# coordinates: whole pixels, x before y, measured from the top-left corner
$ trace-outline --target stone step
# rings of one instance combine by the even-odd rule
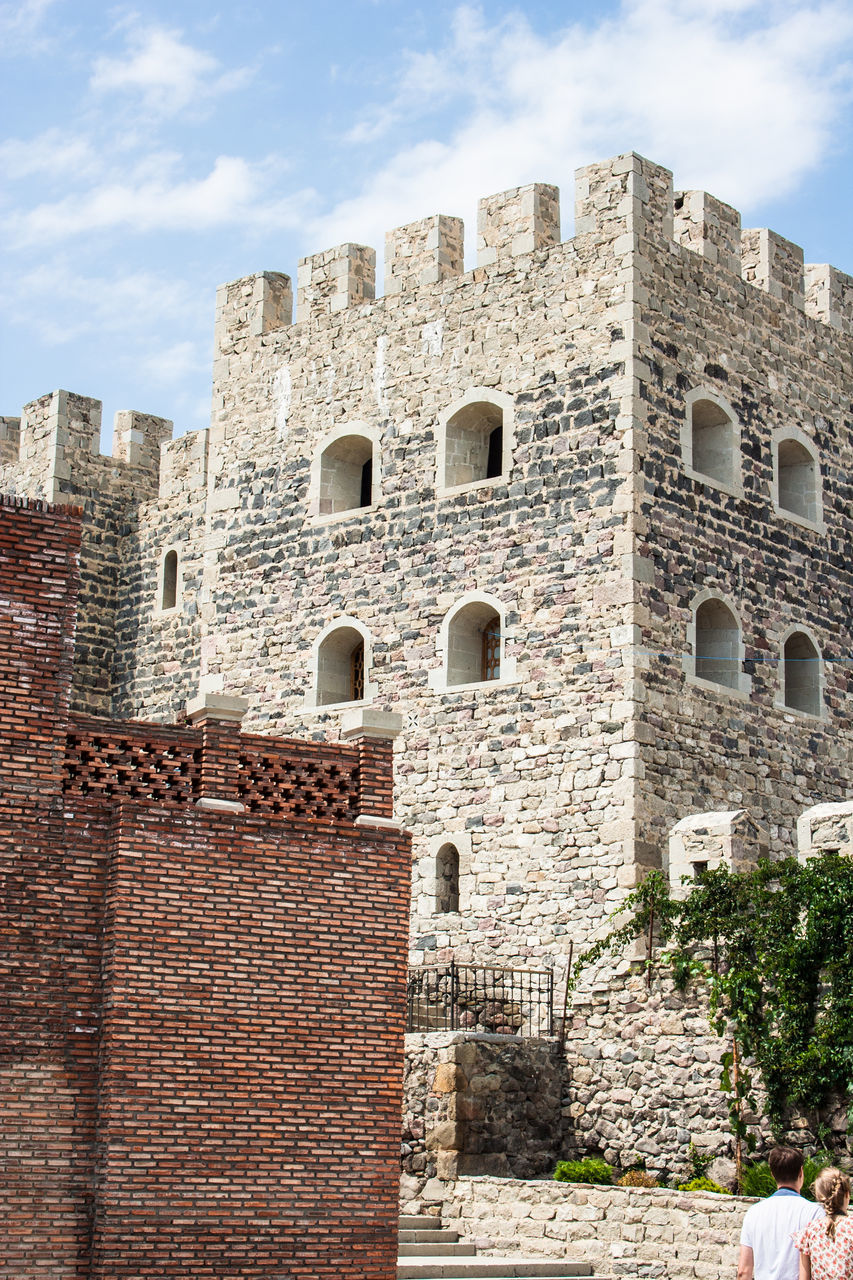
[[[399,1233],[399,1242],[404,1243],[427,1243],[432,1241],[441,1242],[456,1242],[459,1238],[458,1232],[447,1229],[422,1229],[401,1229]]]
[[[477,1253],[476,1246],[470,1243],[460,1243],[449,1238],[443,1238],[443,1233],[423,1233],[439,1238],[423,1242],[401,1242],[398,1247],[399,1257],[406,1257],[473,1256]],[[455,1233],[447,1233],[448,1237],[457,1235]]]
[[[398,1262],[397,1274],[398,1280],[476,1280],[482,1277],[491,1280],[515,1280],[520,1277],[529,1278],[553,1278],[557,1280],[594,1280],[587,1264],[574,1261],[559,1261],[518,1257],[476,1257],[452,1260],[440,1255]],[[604,1276],[595,1279],[604,1280]]]
[[[433,1215],[405,1215],[400,1215],[399,1224],[401,1230],[409,1230],[430,1229],[435,1230],[441,1228],[441,1219]]]

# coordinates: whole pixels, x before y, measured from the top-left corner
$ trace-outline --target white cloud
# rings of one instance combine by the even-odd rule
[[[223,72],[217,58],[184,42],[181,32],[157,26],[133,26],[128,33],[126,53],[120,57],[101,57],[96,59],[89,87],[97,94],[117,92],[138,96],[149,111],[159,115],[172,115],[189,107],[198,108],[212,98],[246,84],[250,74],[246,68]]]
[[[680,187],[700,186],[744,208],[790,192],[831,150],[834,127],[850,101],[853,6],[843,0],[799,4],[782,0],[624,0],[620,13],[595,25],[573,25],[553,34],[540,34],[519,13],[490,27],[475,7],[458,8],[448,47],[409,61],[391,97],[350,130],[349,142],[373,140],[412,109],[451,109],[458,121],[446,139],[426,138],[397,150],[357,192],[312,225],[317,248],[346,239],[378,245],[389,227],[436,212],[462,213],[470,225],[478,197],[525,182],[540,180],[561,183],[565,208],[572,204],[571,174],[577,166],[634,148],[673,169]]]
[[[43,46],[41,36],[44,18],[57,0],[23,0],[22,3],[0,3],[0,47],[6,56],[18,55],[22,52],[41,51]]]
[[[16,180],[37,175],[66,178],[70,176],[80,179],[100,172],[104,161],[88,137],[53,128],[30,140],[10,139],[0,144],[0,167],[7,179]]]
[[[300,225],[315,198],[311,191],[301,191],[282,199],[271,194],[273,162],[252,164],[240,157],[218,156],[210,172],[203,178],[175,180],[179,157],[156,153],[143,159],[126,179],[100,183],[84,193],[73,193],[54,202],[45,202],[28,211],[10,216],[5,223],[10,240],[19,246],[57,242],[78,235],[123,228],[137,232],[172,231],[196,232],[232,224],[250,228],[270,226],[293,227]]]

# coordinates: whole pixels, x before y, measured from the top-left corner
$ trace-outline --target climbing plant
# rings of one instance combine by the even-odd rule
[[[661,872],[653,871],[628,897],[620,911],[621,923],[577,961],[574,975],[640,935],[649,940],[646,962],[650,979],[654,965],[664,966],[681,989],[698,980],[708,984],[711,1026],[728,1044],[722,1063],[721,1088],[726,1092],[739,1167],[743,1142],[748,1138],[744,1115],[747,1107],[755,1108],[751,1072],[758,1072],[765,1094],[764,1111],[777,1129],[789,1107],[805,1112],[818,1129],[822,1112],[834,1094],[853,1099],[853,860],[828,852],[801,865],[795,858],[777,862],[761,861],[755,870],[735,872],[721,865],[690,885],[683,898],[674,899]]]

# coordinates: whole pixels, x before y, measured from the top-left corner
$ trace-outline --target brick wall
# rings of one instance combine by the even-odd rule
[[[391,792],[384,744],[324,745],[242,737],[231,724],[220,732],[67,717],[79,525],[73,513],[45,505],[0,507],[1,759],[13,783],[0,794],[0,878],[3,882],[2,1028],[0,1076],[4,1122],[0,1134],[6,1238],[2,1280],[150,1277],[352,1277],[388,1280],[394,1275],[409,861],[408,838],[390,825],[369,825]],[[222,813],[198,807],[213,786],[232,803]]]

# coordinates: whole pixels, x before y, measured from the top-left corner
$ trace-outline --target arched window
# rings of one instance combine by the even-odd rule
[[[813,524],[819,523],[822,519],[822,505],[820,491],[820,475],[817,457],[810,446],[788,434],[776,440],[776,497],[778,509],[784,514],[796,516]]]
[[[445,436],[445,466],[443,482],[446,487],[454,487],[501,476],[503,469],[503,414],[500,406],[487,402],[476,402],[463,406],[447,422]]]
[[[318,706],[363,700],[365,696],[365,643],[362,633],[351,626],[343,625],[332,629],[322,640],[317,651],[317,669],[316,702]]]
[[[695,472],[728,487],[734,486],[736,479],[736,443],[733,419],[721,405],[709,399],[695,399],[690,406],[690,422],[692,453],[692,467]]]
[[[455,845],[448,843],[440,848],[436,856],[436,874],[435,909],[437,913],[459,912],[459,874],[460,864],[459,853]]]
[[[785,640],[783,650],[783,703],[786,707],[812,715],[819,715],[821,710],[820,655],[815,645],[806,633],[799,631],[793,633]]]
[[[496,680],[500,677],[501,619],[496,610],[484,602],[475,601],[461,608],[452,618],[448,630],[447,657],[447,686]]]
[[[735,689],[739,688],[741,667],[740,650],[740,631],[737,618],[722,600],[711,598],[700,604],[695,614],[695,674],[697,678]]]
[[[178,555],[176,550],[170,549],[163,558],[160,600],[160,606],[163,611],[174,609],[177,605],[178,593]]]
[[[322,452],[320,462],[318,511],[321,516],[370,506],[373,502],[373,442],[367,437],[356,434],[348,434],[335,439]]]

